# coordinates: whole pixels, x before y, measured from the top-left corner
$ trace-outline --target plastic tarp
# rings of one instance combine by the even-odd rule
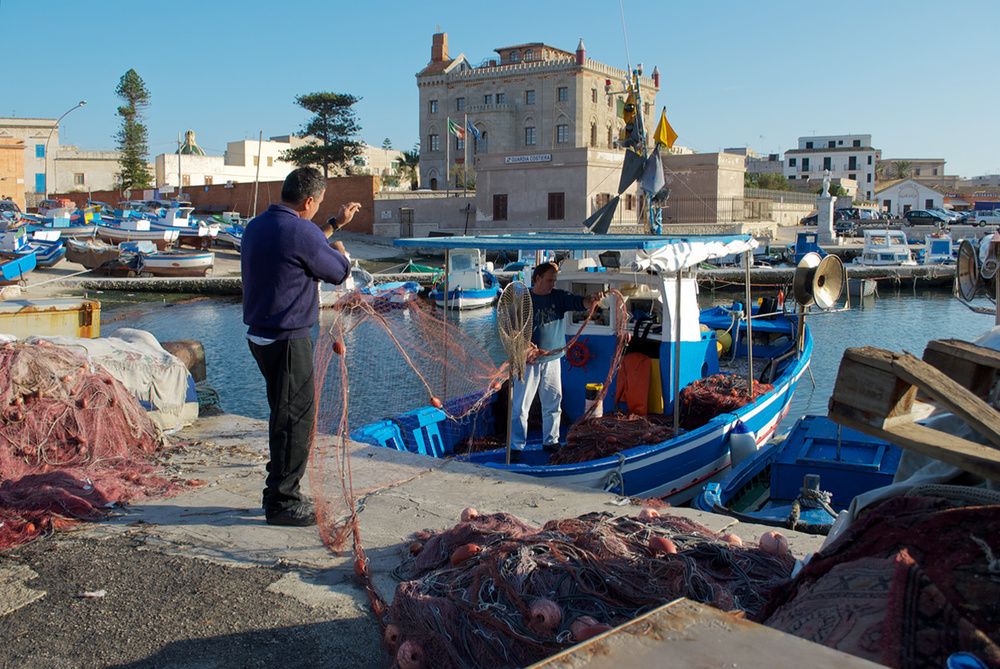
[[[760,245],[752,237],[748,239],[716,240],[680,240],[670,245],[650,250],[622,251],[621,266],[628,266],[632,269],[642,271],[650,269],[659,272],[672,272],[697,266],[709,259],[751,251]]]
[[[199,407],[195,383],[188,369],[180,359],[164,350],[152,334],[141,330],[121,328],[113,336],[94,339],[59,336],[31,336],[26,341],[46,340],[54,345],[85,351],[92,364],[102,366],[137,398],[153,422],[166,432],[191,423],[198,417]]]

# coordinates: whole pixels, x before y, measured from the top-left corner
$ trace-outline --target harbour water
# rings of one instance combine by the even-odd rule
[[[844,349],[849,347],[874,346],[899,352],[908,351],[920,358],[928,340],[946,338],[973,339],[993,326],[994,316],[975,313],[945,291],[904,289],[898,292],[883,292],[859,303],[856,298],[850,311],[812,315],[808,320],[815,343],[810,372],[799,383],[783,428],[788,428],[795,419],[805,413],[825,414]],[[158,340],[191,339],[201,341],[205,347],[208,366],[208,382],[219,392],[222,408],[227,412],[267,420],[268,412],[262,380],[247,347],[240,300],[233,298],[185,298],[181,296],[160,296],[150,302],[150,295],[132,296],[102,294],[92,296],[102,301],[102,336],[109,336],[122,326],[150,331]],[[462,328],[498,361],[503,359],[492,310],[484,310],[453,316]],[[737,293],[703,291],[699,299],[703,307],[730,303],[742,299]]]

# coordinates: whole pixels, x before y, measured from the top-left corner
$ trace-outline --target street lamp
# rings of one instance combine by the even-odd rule
[[[53,133],[57,128],[62,119],[74,110],[87,104],[86,100],[82,100],[75,106],[67,111],[61,116],[57,120],[51,129],[47,138],[45,145],[45,191],[43,194],[43,200],[47,199],[48,185],[47,175],[48,177],[49,148],[49,142]]]

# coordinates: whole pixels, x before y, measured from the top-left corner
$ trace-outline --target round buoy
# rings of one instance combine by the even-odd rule
[[[731,463],[733,468],[757,451],[757,445],[755,436],[740,419],[736,423],[729,434],[729,445],[731,457]]]
[[[732,337],[730,333],[724,330],[716,330],[717,342],[719,346],[720,353],[725,353],[729,351],[732,344]]]

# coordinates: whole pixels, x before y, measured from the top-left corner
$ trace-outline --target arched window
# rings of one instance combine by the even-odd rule
[[[597,146],[597,127],[596,123],[592,123],[590,130],[590,146],[596,148]]]
[[[488,153],[488,132],[484,130],[480,132],[480,139],[474,140],[474,150],[476,154],[484,154]]]
[[[613,126],[609,125],[607,129],[607,148],[614,148],[614,133]]]
[[[513,50],[510,54],[510,62],[515,63],[513,62],[518,62],[519,59],[518,52],[514,51]]]

